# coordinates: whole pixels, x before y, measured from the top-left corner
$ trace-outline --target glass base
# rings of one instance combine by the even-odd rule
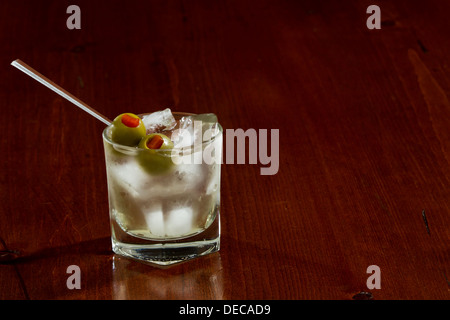
[[[112,248],[113,252],[122,256],[137,260],[141,262],[159,266],[168,266],[216,252],[220,250],[220,218],[218,214],[215,220],[210,227],[200,233],[187,238],[170,241],[158,241],[144,240],[141,238],[136,238],[124,233],[122,229],[117,224],[113,224],[112,229]]]
[[[200,241],[177,244],[165,244],[143,245],[132,245],[115,241],[112,241],[112,247],[115,254],[145,262],[162,266],[167,266],[179,263],[218,251],[220,250],[220,241],[219,237],[217,239],[205,241]]]

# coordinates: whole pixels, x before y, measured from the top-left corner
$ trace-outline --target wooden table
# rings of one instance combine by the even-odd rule
[[[13,299],[358,299],[449,299],[450,295],[450,26],[448,1],[377,1],[381,14],[381,29],[369,29],[365,23],[375,17],[366,12],[372,1],[185,1],[76,1],[81,11],[81,29],[68,29],[67,1],[1,1],[0,6],[0,103],[2,114],[0,130],[1,165],[0,186],[0,299]],[[261,175],[261,168],[268,167],[259,156],[256,164],[222,164],[221,199],[222,244],[220,252],[162,270],[114,255],[111,251],[106,176],[101,135],[104,125],[13,67],[9,63],[18,57],[111,119],[121,112],[141,113],[169,107],[177,111],[216,112],[224,129],[254,129],[259,139],[265,129],[269,136],[279,130],[278,169],[271,175]],[[71,265],[80,267],[81,289],[68,289]]]

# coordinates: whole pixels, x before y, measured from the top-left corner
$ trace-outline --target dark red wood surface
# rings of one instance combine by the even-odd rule
[[[0,1],[0,103],[2,123],[0,127],[1,172],[0,179],[0,299],[351,299],[360,291],[370,291],[374,299],[448,299],[450,295],[450,75],[450,1],[376,1],[381,10],[381,30],[368,30],[366,9],[372,1],[134,1],[76,1],[81,9],[81,30],[69,30],[66,26],[68,1]],[[168,107],[180,111],[216,113],[224,129],[279,129],[279,172],[274,175],[260,175],[261,164],[224,164],[222,168],[221,198],[222,244],[220,252],[166,269],[159,269],[114,255],[111,250],[105,166],[101,135],[104,125],[10,65],[18,57],[111,119],[121,112],[143,113]],[[79,265],[81,272],[81,289],[67,289],[69,265]],[[368,266],[380,267],[381,288],[367,288]]]

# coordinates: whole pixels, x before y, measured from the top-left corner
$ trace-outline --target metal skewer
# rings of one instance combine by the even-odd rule
[[[17,59],[10,64],[12,65],[36,80],[42,84],[49,88],[61,96],[74,104],[99,120],[108,125],[110,125],[112,121],[76,97],[35,70],[19,59]]]

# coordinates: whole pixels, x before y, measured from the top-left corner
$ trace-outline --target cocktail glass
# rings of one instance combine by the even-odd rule
[[[183,132],[184,129],[177,129],[164,134],[194,134],[193,143],[187,146],[165,150],[149,150],[117,144],[111,140],[111,124],[103,132],[103,136],[107,177],[110,218],[112,237],[112,249],[117,254],[144,262],[160,265],[170,265],[218,251],[220,247],[220,185],[222,142],[222,129],[219,123],[211,124],[199,122],[197,132]],[[175,119],[180,120],[195,116],[191,114],[173,113]]]

